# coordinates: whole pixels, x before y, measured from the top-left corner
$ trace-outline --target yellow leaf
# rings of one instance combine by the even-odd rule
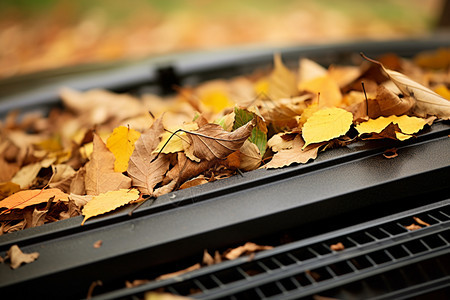
[[[309,118],[310,117],[316,112],[319,110],[318,104],[316,103],[314,103],[305,108],[303,112],[298,120],[298,124],[300,128],[302,127]]]
[[[340,89],[338,85],[329,75],[324,75],[326,76],[317,77],[311,80],[306,81],[299,83],[299,90],[303,90],[308,91],[314,94],[320,93],[319,100],[319,107],[336,107],[340,105],[342,100],[342,95]]]
[[[132,201],[139,199],[139,191],[136,189],[119,189],[121,190],[107,192],[94,197],[83,207],[82,214],[84,215],[84,219],[81,224],[82,226],[86,220],[92,217],[109,212],[117,208],[127,204]]]
[[[445,85],[441,84],[434,88],[434,92],[435,92],[441,96],[448,100],[450,100],[450,91]]]
[[[302,135],[305,142],[303,149],[308,145],[312,143],[316,143],[330,140],[346,134],[352,124],[353,118],[352,113],[340,108],[327,108],[318,111],[313,114],[308,119],[304,125],[302,131]]]
[[[5,198],[19,191],[20,191],[20,185],[16,184],[12,182],[2,182],[4,183],[0,183],[0,200]]]
[[[140,136],[140,133],[137,131],[124,126],[119,126],[113,130],[113,132],[107,140],[106,147],[115,155],[114,172],[125,172],[128,167],[128,162],[130,157],[133,152],[135,147],[135,143]]]
[[[366,122],[361,123],[355,127],[357,131],[361,134],[370,133],[381,133],[390,123],[397,125],[401,131],[396,133],[396,137],[400,140],[404,140],[410,138],[412,134],[416,133],[422,129],[429,120],[420,118],[407,116],[405,115],[399,116],[395,116],[384,117],[380,117],[376,119],[371,119]]]
[[[199,129],[197,123],[186,123],[181,127],[166,131],[162,135],[161,141],[158,146],[152,153],[158,153],[160,152],[166,154],[179,152],[184,150],[186,145],[185,146],[186,141],[190,141],[187,137],[185,132],[179,131],[174,135],[173,133],[181,129],[188,131],[191,131]]]
[[[228,95],[225,91],[217,90],[212,90],[207,92],[202,95],[200,100],[202,104],[203,104],[210,109],[215,113],[219,113],[220,112],[224,109],[228,107],[232,107],[233,103],[230,99]]]

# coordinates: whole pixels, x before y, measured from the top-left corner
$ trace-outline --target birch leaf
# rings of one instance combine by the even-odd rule
[[[106,192],[92,198],[84,207],[82,211],[84,218],[81,225],[84,225],[85,221],[91,217],[106,213],[114,210],[129,203],[129,202],[137,200],[139,197],[139,191],[136,189],[121,189],[119,190]]]
[[[135,147],[135,143],[138,139],[140,137],[140,133],[137,131],[124,126],[119,126],[113,130],[113,132],[107,140],[106,147],[115,155],[114,170],[115,172],[119,172],[121,173],[126,171],[128,167],[128,163],[129,159],[133,152]]]
[[[303,126],[302,135],[305,142],[304,148],[310,144],[328,141],[346,134],[352,124],[353,118],[352,113],[340,108],[327,108],[315,112],[306,122]]]

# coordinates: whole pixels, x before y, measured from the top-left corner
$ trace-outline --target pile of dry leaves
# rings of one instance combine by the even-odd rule
[[[280,56],[275,56],[273,69],[270,73],[207,82],[197,87],[180,87],[176,96],[164,99],[155,95],[146,95],[138,99],[129,95],[117,94],[102,90],[82,92],[66,89],[60,92],[65,109],[55,108],[46,116],[32,114],[19,118],[19,113],[13,112],[1,123],[0,146],[0,215],[1,233],[11,232],[83,214],[84,220],[150,196],[157,197],[175,190],[195,186],[234,175],[238,171],[250,171],[259,168],[279,168],[293,164],[305,163],[316,158],[319,152],[363,139],[387,138],[397,140],[413,139],[415,134],[438,119],[448,120],[450,116],[450,98],[449,49],[442,49],[430,54],[423,54],[411,61],[388,55],[376,61],[367,58],[358,66],[331,66],[327,69],[307,59],[301,59],[298,70],[294,71],[285,67]]]

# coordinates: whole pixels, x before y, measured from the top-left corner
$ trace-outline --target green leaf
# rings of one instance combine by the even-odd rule
[[[267,143],[267,134],[265,130],[259,126],[257,121],[257,126],[253,129],[251,134],[249,138],[249,141],[255,144],[258,148],[262,157],[266,151]],[[235,113],[235,119],[233,129],[234,130],[244,125],[254,118],[254,114],[244,109],[241,109],[236,107],[234,111]]]

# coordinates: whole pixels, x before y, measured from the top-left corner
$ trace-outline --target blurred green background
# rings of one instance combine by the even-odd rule
[[[281,0],[258,1],[166,0],[90,1],[86,0],[70,1],[44,0],[1,0],[0,5],[0,78],[47,69],[86,63],[134,59],[159,54],[177,51],[213,49],[237,46],[279,46],[367,39],[395,39],[427,35],[432,32],[439,17],[443,4],[443,0],[387,0],[367,1],[345,0],[336,1],[330,0],[307,1]]]

